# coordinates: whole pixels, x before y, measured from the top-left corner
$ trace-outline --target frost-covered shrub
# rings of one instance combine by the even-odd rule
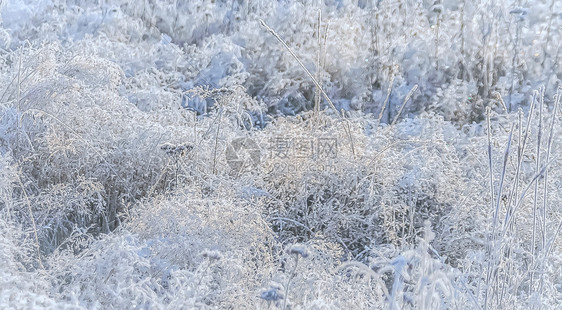
[[[49,283],[38,277],[36,273],[29,272],[26,267],[38,264],[30,259],[37,258],[35,244],[30,237],[32,233],[25,232],[21,225],[10,223],[3,215],[0,219],[0,260],[3,262],[0,265],[0,289],[2,292],[0,295],[0,308],[13,309],[26,309],[31,307],[37,309],[49,309],[55,307],[59,307],[64,308],[64,303],[59,303],[48,294]]]
[[[260,296],[263,304],[274,305],[279,309],[338,309],[351,307],[355,309],[396,309],[414,307],[437,309],[445,309],[461,305],[471,308],[477,307],[477,302],[467,286],[467,280],[461,272],[448,266],[430,244],[434,236],[428,222],[426,222],[417,246],[409,250],[400,251],[393,247],[381,246],[371,249],[369,262],[365,263],[354,261],[341,262],[334,259],[342,252],[341,248],[327,242],[318,240],[304,245],[293,245],[288,247],[284,259],[284,265]]]
[[[238,202],[221,198],[217,194],[215,199],[200,199],[200,194],[180,191],[168,198],[159,196],[138,206],[132,213],[126,225],[120,229],[119,235],[107,236],[95,241],[82,232],[76,231],[67,239],[68,247],[55,252],[48,261],[53,295],[62,300],[79,300],[84,307],[152,308],[169,307],[203,307],[222,308],[230,306],[249,307],[256,301],[254,293],[272,270],[272,257],[268,253],[272,240],[269,229],[257,210],[248,208]]]
[[[121,83],[122,73],[114,63],[102,59],[66,56],[59,50],[60,46],[55,45],[36,50],[30,50],[25,70],[29,76],[19,84],[7,87],[8,100],[20,99],[19,103],[13,103],[3,108],[2,124],[6,125],[6,131],[2,138],[2,153],[9,152],[21,168],[21,181],[16,192],[23,208],[25,199],[30,200],[38,210],[37,221],[40,228],[40,236],[45,242],[45,250],[49,251],[61,242],[72,229],[73,224],[91,228],[93,232],[109,231],[117,226],[119,220],[117,214],[122,211],[126,202],[132,202],[150,192],[166,186],[166,167],[168,159],[160,144],[181,140],[189,142],[190,131],[182,133],[173,127],[166,127],[166,122],[187,121],[180,115],[176,114],[167,119],[166,112],[154,119],[137,109],[125,98],[118,93],[117,85]],[[176,102],[179,108],[179,97]]]
[[[154,269],[152,276],[157,277],[166,291],[166,297],[172,305],[183,307],[186,300],[198,304],[206,304],[215,307],[234,305],[241,307],[250,306],[255,300],[252,295],[272,268],[272,255],[269,251],[273,241],[270,231],[258,207],[249,205],[236,198],[236,194],[226,189],[214,194],[208,193],[208,198],[200,199],[202,188],[192,188],[187,192],[179,192],[171,198],[158,197],[156,201],[151,202],[137,208],[126,227],[146,244],[139,253],[150,260]],[[228,196],[232,198],[220,198]],[[217,184],[221,187],[226,185]]]
[[[335,159],[289,159],[284,161],[269,155],[265,162],[265,188],[271,197],[265,199],[271,221],[282,240],[303,242],[320,236],[341,245],[351,257],[360,258],[365,256],[368,247],[382,243],[392,243],[397,246],[409,247],[423,228],[424,219],[439,224],[459,199],[463,185],[457,151],[451,143],[461,135],[452,125],[428,116],[417,120],[409,120],[392,127],[380,128],[364,137],[364,133],[375,128],[373,122],[367,119],[355,119],[348,128],[346,121],[329,121],[316,132],[312,120],[309,126],[298,122],[292,123],[279,120],[254,138],[266,139],[269,132],[274,133],[270,139],[307,137],[316,139],[326,137],[338,139],[338,153]],[[272,145],[267,143],[268,151],[275,152]],[[346,133],[349,128],[352,139]],[[354,155],[351,148],[353,142]]]

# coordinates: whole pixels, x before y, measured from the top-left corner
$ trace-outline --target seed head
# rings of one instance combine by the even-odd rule
[[[273,287],[265,291],[260,294],[260,298],[265,300],[268,301],[277,301],[284,298],[284,296],[280,293],[278,292],[278,288]]]
[[[287,250],[287,253],[293,255],[299,255],[303,257],[303,258],[307,258],[309,255],[308,251],[306,249],[303,245],[296,245],[298,244],[290,246]]]
[[[209,259],[210,260],[219,260],[222,258],[222,254],[218,251],[215,251],[206,249],[202,252],[202,256]]]

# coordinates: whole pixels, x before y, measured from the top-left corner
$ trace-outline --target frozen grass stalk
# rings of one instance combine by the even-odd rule
[[[521,8],[517,8],[510,11],[510,14],[514,15],[516,19],[516,33],[514,41],[514,48],[512,61],[511,66],[511,79],[509,95],[509,112],[513,111],[513,96],[515,84],[516,65],[518,64],[519,48],[519,44],[521,32],[521,23],[524,19],[527,12]]]
[[[513,210],[512,205],[518,203],[517,199],[512,203],[512,199],[517,198],[517,195],[519,187],[519,182],[520,176],[521,166],[523,162],[523,157],[526,147],[527,143],[527,139],[530,131],[530,125],[534,110],[534,103],[535,98],[533,97],[530,105],[530,109],[527,120],[524,133],[522,127],[522,115],[523,113],[521,109],[519,111],[519,136],[518,150],[517,157],[517,163],[514,183],[513,181],[511,192],[508,198],[506,214],[504,223],[507,223],[509,218],[512,214]]]
[[[439,71],[439,52],[440,38],[441,18],[441,14],[443,10],[443,6],[441,4],[440,0],[435,1],[432,11],[436,14],[436,20],[435,41],[435,55],[434,55],[436,66],[436,71]]]
[[[531,298],[533,293],[534,287],[534,273],[535,275],[534,265],[536,246],[536,235],[537,221],[538,199],[538,190],[539,182],[536,182],[534,188],[533,211],[533,218],[531,252],[531,267],[530,274],[529,297]],[[544,102],[544,93],[545,87],[540,87],[538,93],[536,92],[534,93],[538,96],[536,104],[540,105],[539,109],[537,135],[537,141],[535,161],[535,171],[539,172],[539,168],[541,163],[541,149],[542,127],[542,122]]]
[[[544,270],[546,262],[546,257],[548,249],[547,242],[547,223],[546,225],[547,218],[546,216],[548,204],[548,169],[544,173],[543,201],[542,213],[543,223],[542,237],[543,251],[543,261],[541,264],[541,268],[539,290],[539,296],[543,296],[544,282]],[[557,114],[560,101],[560,97],[562,96],[562,87],[559,87],[557,90],[551,121],[549,129],[549,134],[547,143],[547,147],[545,157],[545,161],[548,163],[550,159],[552,147],[552,142],[554,135],[554,125],[556,121]]]
[[[556,229],[553,234],[553,236],[551,240],[547,246],[546,251],[544,256],[545,260],[549,255],[562,228],[562,219],[561,219],[558,224]],[[556,97],[555,100],[555,112],[560,103],[562,95],[562,87],[559,87],[557,91]],[[553,118],[557,117],[554,113]],[[541,277],[543,276],[541,272]],[[542,278],[541,281],[542,283]]]
[[[487,309],[491,285],[497,283],[497,279],[492,283],[492,275],[494,274],[498,276],[496,262],[499,250],[498,247],[496,233],[502,195],[503,185],[505,179],[513,131],[515,125],[512,125],[509,134],[507,144],[505,150],[501,176],[498,191],[496,195],[495,209],[493,217],[492,230],[490,241],[488,245],[488,260],[486,276],[486,280],[484,302],[484,309]],[[493,172],[490,165],[490,173]],[[489,156],[491,156],[491,152],[489,151]]]
[[[308,253],[304,247],[299,245],[293,245],[288,248],[287,253],[291,255],[294,255],[295,261],[295,265],[293,270],[290,274],[286,284],[285,285],[285,296],[282,309],[285,310],[287,309],[287,304],[289,296],[289,292],[292,280],[293,280],[296,275],[296,273],[299,261],[299,257],[302,256],[303,258],[307,258],[308,257]]]
[[[321,10],[318,11],[317,30],[317,48],[316,71],[316,76],[318,83],[322,82],[321,71],[321,62],[320,58],[321,52],[321,37],[320,33],[321,25]],[[315,100],[314,111],[315,117],[318,118],[320,111],[320,99],[321,95],[320,88],[316,87],[315,97],[314,100]]]
[[[319,83],[314,77],[310,71],[305,66],[300,59],[284,41],[280,36],[261,19],[259,19],[260,23],[264,27],[284,46],[303,69],[316,86],[320,91],[325,99],[329,104],[336,114],[339,115],[338,111],[334,104],[325,92]]]
[[[391,125],[394,125],[397,121],[403,110],[406,104],[410,99],[414,92],[417,90],[418,86],[417,83],[409,92],[405,98],[396,116],[392,122]]]
[[[32,224],[33,232],[35,241],[35,245],[37,254],[37,259],[38,265],[41,269],[45,269],[42,262],[41,255],[40,244],[38,236],[37,227],[33,213],[30,199],[24,186],[18,173],[17,176],[18,182],[24,195],[29,214],[30,219]]]
[[[387,104],[389,101],[392,90],[393,85],[395,77],[394,70],[392,69],[390,73],[390,79],[389,84],[387,90],[387,94],[385,99],[382,105],[381,110],[377,119],[378,121],[378,123],[380,123],[383,117]]]

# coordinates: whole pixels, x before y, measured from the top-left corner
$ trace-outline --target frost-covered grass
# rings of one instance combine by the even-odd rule
[[[0,309],[143,309],[557,309],[562,302],[562,194],[560,49],[562,20],[560,1],[382,1],[151,1],[11,0],[0,2]]]

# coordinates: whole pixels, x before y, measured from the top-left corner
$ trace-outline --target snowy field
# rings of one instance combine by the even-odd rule
[[[560,309],[562,302],[562,50],[562,0],[324,0],[320,1],[270,0],[0,0],[0,309],[541,309]]]

